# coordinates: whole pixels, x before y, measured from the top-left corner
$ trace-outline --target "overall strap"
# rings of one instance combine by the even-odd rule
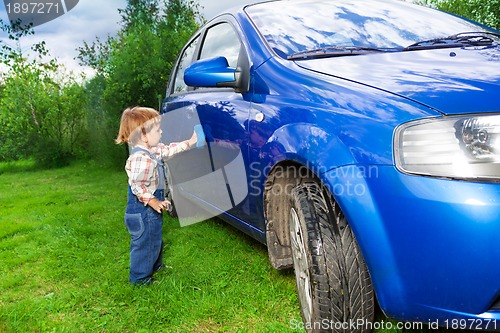
[[[144,152],[148,154],[151,158],[157,162],[158,182],[158,190],[165,190],[166,178],[165,174],[166,176],[165,166],[163,160],[158,158],[148,150],[141,147],[134,147],[131,151],[130,153],[131,155],[137,152]]]

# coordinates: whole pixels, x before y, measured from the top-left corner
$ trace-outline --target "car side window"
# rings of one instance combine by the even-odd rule
[[[208,29],[201,49],[200,59],[213,58],[211,57],[223,56],[227,59],[230,67],[237,67],[238,60],[241,44],[237,34],[231,25],[227,23],[220,23]]]
[[[198,43],[199,37],[196,37],[189,45],[181,56],[176,72],[175,76],[174,81],[173,93],[178,93],[182,92],[187,91],[187,86],[184,81],[184,72],[187,67],[192,63],[195,50]]]

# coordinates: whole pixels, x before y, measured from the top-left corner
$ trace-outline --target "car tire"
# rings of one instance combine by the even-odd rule
[[[167,208],[166,211],[169,216],[173,218],[177,218],[178,216],[174,202],[172,196],[172,192],[170,188],[168,186],[165,192],[165,199],[169,201],[170,203]]]
[[[294,269],[298,294],[304,326],[307,332],[370,332],[368,323],[373,321],[374,313],[374,302],[373,289],[367,268],[353,233],[346,220],[344,215],[332,197],[316,182],[308,182],[297,185],[292,191],[290,199],[290,231]]]

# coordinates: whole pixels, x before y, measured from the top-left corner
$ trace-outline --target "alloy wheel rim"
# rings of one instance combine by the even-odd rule
[[[292,254],[297,285],[300,304],[302,305],[302,310],[305,322],[310,322],[312,314],[312,304],[311,280],[309,269],[309,261],[307,255],[303,236],[304,234],[296,211],[292,207],[290,214],[290,226],[292,249]]]

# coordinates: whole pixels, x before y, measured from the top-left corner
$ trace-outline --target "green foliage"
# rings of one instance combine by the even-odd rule
[[[127,106],[136,105],[145,105],[158,108],[158,99],[163,96],[170,71],[180,50],[187,40],[199,26],[197,22],[198,14],[198,5],[190,1],[180,0],[138,0],[130,2],[126,9],[119,11],[122,15],[122,28],[115,38],[110,37],[104,42],[98,39],[91,45],[85,43],[83,47],[78,48],[81,64],[93,67],[100,75],[96,80],[105,81],[101,104],[105,111],[116,119]]]
[[[9,24],[4,23],[0,18],[0,30],[6,32],[10,41],[14,42],[18,42],[22,38],[34,34],[34,32],[30,26],[21,29],[21,20],[13,21]],[[10,67],[14,65],[22,59],[23,55],[19,47],[12,46],[5,42],[0,41],[0,65],[2,63],[8,67]],[[32,47],[45,53],[43,41],[41,44],[36,44]]]
[[[93,137],[91,148],[93,156],[106,158],[117,162],[121,167],[127,149],[112,147],[113,140],[118,130],[121,112],[128,106],[141,105],[158,108],[161,100],[164,95],[169,74],[177,56],[184,44],[199,26],[199,14],[197,2],[183,0],[135,0],[129,2],[127,7],[120,11],[122,18],[122,28],[115,37],[109,37],[104,41],[97,39],[91,44],[86,43],[78,49],[80,62],[95,69],[98,74],[86,85],[93,104],[87,109],[92,119],[97,119],[101,121],[89,123],[89,128],[92,132],[101,134]]]
[[[123,171],[123,160],[129,155],[125,147],[119,147],[114,144],[113,140],[117,133],[116,120],[105,112],[103,98],[106,85],[106,79],[102,74],[98,74],[86,83],[84,88],[86,93],[87,99],[86,111],[87,115],[88,140],[87,151],[89,155],[92,159],[116,167]]]
[[[2,87],[0,97],[0,161],[31,157],[35,158],[40,166],[49,167],[64,165],[81,150],[82,141],[85,137],[85,129],[84,125],[86,97],[82,88],[71,75],[62,74],[61,68],[57,64],[55,60],[43,61],[42,58],[49,56],[44,42],[33,45],[31,49],[37,56],[33,59],[29,59],[21,50],[20,46],[14,47],[4,42],[0,48],[0,59],[6,71],[2,78]],[[13,30],[14,26],[9,26],[0,21],[1,29],[8,32],[11,43],[19,45],[20,39],[33,33],[30,28]]]
[[[500,31],[500,0],[422,0],[421,3],[425,5],[435,7],[444,11],[456,14],[481,23],[496,29]]]
[[[49,55],[44,42],[33,45],[29,54],[25,54],[20,48],[20,40],[34,33],[30,27],[21,27],[20,22],[15,22],[9,25],[0,20],[0,29],[9,35],[9,42],[0,41],[0,68],[3,72],[0,77],[0,161],[15,160],[22,158],[35,158],[42,166],[57,166],[64,165],[76,157],[89,155],[96,159],[112,161],[121,167],[127,154],[126,147],[115,147],[113,140],[117,132],[122,109],[132,105],[143,105],[158,108],[165,91],[167,80],[178,53],[186,41],[199,26],[198,4],[190,0],[130,0],[127,7],[120,11],[122,18],[122,30],[114,37],[108,37],[104,42],[98,39],[92,44],[85,43],[79,50],[81,63],[94,68],[97,74],[82,86],[72,74],[65,73],[55,60],[44,61]]]

